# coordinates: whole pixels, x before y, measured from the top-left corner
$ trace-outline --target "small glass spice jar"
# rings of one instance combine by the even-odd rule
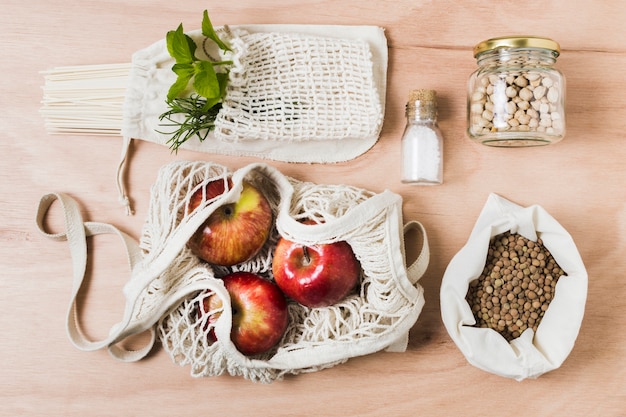
[[[421,89],[410,91],[406,109],[407,123],[401,140],[402,148],[402,182],[415,185],[437,185],[443,183],[443,138],[437,122],[438,115],[436,94],[436,90]]]
[[[468,135],[472,140],[486,145],[505,147],[516,147],[546,145],[558,142],[565,136],[565,76],[553,67],[560,52],[560,45],[553,40],[539,37],[525,36],[493,38],[479,43],[474,47],[474,56],[477,60],[478,68],[469,78],[467,111]]]

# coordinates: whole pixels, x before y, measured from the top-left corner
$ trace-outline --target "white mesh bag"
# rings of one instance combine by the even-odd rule
[[[366,41],[277,32],[263,33],[251,33],[237,31],[230,38],[234,65],[230,72],[226,98],[217,118],[215,135],[218,139],[226,141],[259,140],[294,141],[315,140],[329,141],[355,137],[366,138],[378,135],[382,122],[381,105],[372,69],[372,54]]]
[[[117,343],[130,335],[149,329],[157,336],[176,364],[190,366],[192,376],[214,376],[226,373],[265,383],[279,379],[286,375],[319,370],[339,364],[353,357],[385,350],[400,352],[406,350],[409,331],[416,322],[424,303],[423,290],[418,281],[427,268],[429,256],[428,241],[422,225],[415,221],[402,225],[401,196],[388,191],[378,194],[346,185],[320,185],[297,181],[264,164],[253,164],[231,173],[223,166],[205,162],[173,162],[162,168],[153,187],[149,212],[139,245],[125,241],[133,255],[131,278],[124,289],[127,303],[124,319],[112,329],[108,339],[97,342],[87,341],[69,320],[70,338],[80,349],[91,350],[107,347],[114,356],[124,360],[137,360],[148,352],[154,340],[138,352],[126,352]],[[229,296],[219,278],[232,271],[250,271],[271,279],[271,262],[275,244],[281,235],[304,244],[348,241],[361,265],[360,283],[352,294],[333,306],[311,309],[289,302],[289,325],[282,339],[274,349],[260,356],[248,357],[239,353],[229,338],[232,319]],[[251,260],[232,267],[214,267],[201,261],[190,252],[185,243],[216,207],[237,200],[244,179],[259,187],[267,197],[274,212],[276,226],[264,248]],[[187,202],[192,193],[206,182],[231,177],[232,185],[223,195],[202,203],[192,214],[187,213]],[[212,324],[197,315],[197,307],[202,300],[213,294],[220,296],[224,306],[218,320]],[[420,256],[406,267],[404,233],[415,228],[422,236]],[[67,212],[73,212],[71,199],[58,193],[42,198],[38,221],[43,232],[43,217],[52,200],[61,199]],[[85,235],[73,236],[80,218],[68,221],[75,226],[66,228],[71,247],[80,248]],[[310,226],[298,222],[306,217],[323,223]],[[77,272],[74,283],[80,288],[81,274]],[[212,330],[218,341],[207,337]],[[100,232],[111,233],[111,227],[105,227]],[[84,223],[86,231],[92,228]]]

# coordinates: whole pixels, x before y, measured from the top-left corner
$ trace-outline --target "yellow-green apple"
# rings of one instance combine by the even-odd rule
[[[256,355],[266,352],[275,346],[281,339],[288,325],[288,311],[286,299],[281,291],[274,283],[255,274],[247,272],[235,272],[222,278],[224,285],[230,296],[232,312],[232,318],[231,341],[242,354],[249,356]],[[215,293],[203,300],[200,310],[203,315],[222,309],[222,301]],[[208,318],[207,322],[214,325],[221,315],[219,311]],[[211,341],[215,340],[215,333],[211,331],[209,337]]]
[[[289,297],[301,304],[310,307],[324,307],[340,302],[354,287],[360,278],[360,264],[356,258],[350,245],[344,241],[332,243],[312,245],[308,246],[290,241],[283,237],[278,240],[272,263],[272,269],[275,281],[282,291]]]
[[[273,215],[269,202],[260,190],[248,182],[244,181],[241,195],[235,203],[227,204],[217,208],[194,234],[188,242],[188,246],[194,254],[205,261],[216,265],[231,266],[245,261],[256,255],[263,246],[268,238],[273,225]],[[226,180],[215,180],[198,189],[191,197],[188,204],[189,213],[195,210],[204,199],[211,199],[225,193]],[[233,185],[228,179],[229,188]]]

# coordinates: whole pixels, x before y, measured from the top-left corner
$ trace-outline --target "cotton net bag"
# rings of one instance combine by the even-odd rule
[[[561,366],[574,346],[584,314],[587,290],[587,272],[572,237],[555,219],[540,206],[521,207],[495,194],[490,194],[467,242],[449,263],[444,275],[440,291],[441,315],[448,333],[471,364],[481,369],[501,376],[518,380],[537,377]],[[476,327],[477,322],[471,308],[466,299],[470,283],[483,273],[491,239],[506,232],[518,234],[535,243],[541,238],[543,245],[566,274],[558,278],[553,297],[535,332],[530,327],[509,342],[496,329]]]
[[[196,30],[187,33],[198,46],[196,53],[199,59],[232,60],[226,96],[215,123],[215,127],[202,142],[195,137],[182,144],[180,148],[210,153],[244,156],[299,163],[331,163],[351,160],[367,151],[377,142],[382,126],[385,107],[387,60],[387,42],[382,28],[369,26],[310,25],[233,25],[216,28],[218,35],[230,45],[232,52],[223,52]],[[48,131],[53,134],[84,134],[121,135],[125,140],[117,179],[122,201],[126,203],[122,175],[127,149],[132,139],[140,139],[167,146],[174,128],[165,126],[158,117],[168,110],[165,97],[176,76],[171,69],[174,62],[167,50],[166,43],[164,39],[134,53],[130,64],[60,67],[47,72],[41,112],[45,118]]]
[[[73,201],[63,194],[52,194],[42,198],[38,218],[39,227],[45,232],[42,219],[53,201],[60,200],[66,214],[67,232],[50,237],[69,240],[75,262],[75,295],[80,287],[84,273],[84,240],[88,235],[114,232],[121,235],[129,251],[131,278],[123,290],[127,302],[123,320],[112,328],[108,338],[96,342],[87,340],[76,326],[76,311],[73,297],[68,319],[69,339],[82,350],[108,349],[113,356],[122,360],[138,360],[147,354],[157,338],[176,364],[190,367],[192,376],[238,375],[250,380],[267,383],[291,374],[316,371],[342,363],[353,357],[384,350],[398,352],[406,351],[409,331],[416,322],[424,304],[423,289],[418,282],[428,266],[429,252],[426,234],[420,222],[402,223],[402,198],[388,190],[378,194],[346,185],[319,185],[295,180],[264,164],[252,164],[231,173],[225,166],[204,162],[172,162],[161,169],[151,191],[151,205],[138,245],[111,226],[82,223]],[[220,278],[231,272],[248,271],[272,280],[271,266],[274,247],[280,236],[305,244],[345,241],[349,243],[361,265],[360,281],[353,292],[337,304],[321,308],[308,308],[294,302],[289,303],[289,325],[282,339],[273,350],[255,357],[243,356],[229,338],[232,321],[229,296]],[[186,246],[187,241],[217,207],[237,200],[244,180],[258,187],[268,199],[275,217],[275,226],[265,247],[253,259],[231,267],[217,267],[201,261]],[[190,196],[207,182],[230,178],[233,186],[220,196],[204,201],[190,214],[187,207]],[[220,297],[224,307],[215,323],[198,314],[198,305],[211,294]],[[145,347],[135,352],[124,351],[121,343],[126,337],[149,329],[153,337]],[[420,255],[406,266],[404,235],[412,230],[421,235]],[[299,220],[312,219],[318,224],[305,226]]]

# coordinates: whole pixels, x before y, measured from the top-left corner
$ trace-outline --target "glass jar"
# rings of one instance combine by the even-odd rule
[[[402,163],[402,182],[415,185],[437,185],[443,183],[443,138],[437,122],[437,103],[436,90],[420,89],[410,91],[405,113],[407,121],[401,141]]]
[[[474,56],[477,60],[478,68],[470,77],[468,84],[467,122],[468,126],[467,133],[472,140],[489,146],[516,147],[545,145],[558,142],[565,136],[565,79],[562,73],[553,67],[560,52],[560,45],[552,39],[526,36],[494,38],[478,43],[474,49]]]

